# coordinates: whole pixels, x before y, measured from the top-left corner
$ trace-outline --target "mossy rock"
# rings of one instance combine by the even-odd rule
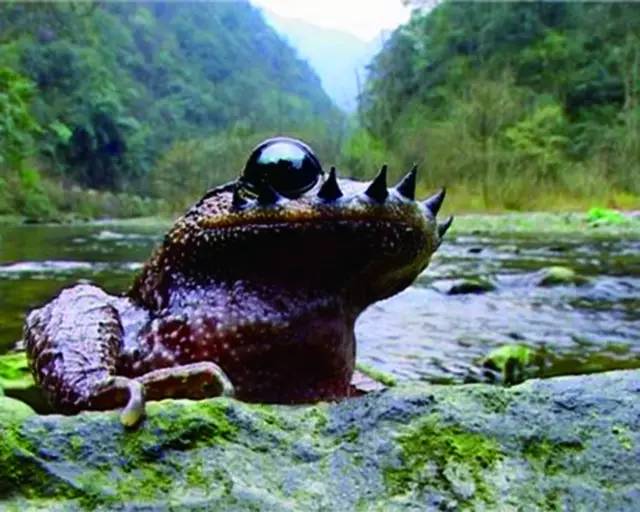
[[[494,372],[501,382],[508,384],[514,384],[522,382],[527,379],[539,375],[541,366],[543,362],[544,355],[528,346],[520,344],[510,344],[501,346],[491,351],[480,361],[480,365],[485,368]]]
[[[50,407],[42,392],[36,385],[34,381],[24,352],[14,352],[0,355],[0,388],[4,395],[20,400],[29,404],[38,412],[43,413],[51,412]]]
[[[149,404],[147,418],[137,429],[127,430],[120,424],[117,412],[85,413],[73,417],[7,413],[0,422],[0,499],[5,510],[299,510],[633,510],[640,492],[639,370],[596,375],[531,381],[509,388],[485,385],[437,386],[420,383],[403,383],[387,390],[333,404],[290,406],[248,404],[229,399],[165,401]],[[0,401],[0,407],[14,412],[15,404]]]
[[[454,282],[447,291],[447,295],[477,294],[486,293],[495,289],[495,285],[487,279],[477,278],[468,278],[466,279],[462,279]]]
[[[27,361],[25,352],[14,352],[0,355],[0,387],[6,389],[25,389],[34,385],[34,383]]]
[[[571,268],[560,266],[552,266],[542,269],[538,274],[538,285],[545,287],[567,285],[582,285],[587,283],[588,279],[578,274]]]
[[[519,233],[528,235],[549,236],[567,235],[573,238],[582,237],[600,239],[623,236],[627,238],[636,240],[640,239],[640,218],[628,214],[610,213],[610,211],[595,210],[586,215],[582,213],[575,213],[565,214],[545,212],[531,213],[510,213],[498,215],[488,214],[472,214],[456,216],[456,221],[452,227],[452,232],[457,235],[466,235],[466,234],[495,236],[501,234],[513,235]]]
[[[391,387],[395,386],[397,382],[393,375],[392,375],[372,366],[359,362],[356,365],[356,369],[374,381],[379,383],[384,386]]]
[[[25,403],[21,401],[5,396],[0,396],[0,424],[12,422],[19,420],[23,420],[32,415],[36,414],[34,410]]]
[[[617,225],[631,222],[631,219],[625,216],[619,211],[606,208],[594,207],[587,212],[587,219],[592,225],[597,226],[602,224],[607,225]]]
[[[535,353],[533,349],[525,345],[517,344],[510,344],[501,346],[491,351],[484,359],[484,365],[486,366],[490,365],[499,370],[504,370],[510,361],[515,361],[523,367],[529,365]]]

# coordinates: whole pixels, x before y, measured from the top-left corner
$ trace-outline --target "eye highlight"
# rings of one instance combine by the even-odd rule
[[[266,183],[282,195],[289,198],[298,197],[316,185],[323,171],[320,162],[309,146],[299,140],[286,137],[278,137],[263,141],[254,149],[249,158],[242,174],[242,182],[250,191],[255,193],[262,184]]]

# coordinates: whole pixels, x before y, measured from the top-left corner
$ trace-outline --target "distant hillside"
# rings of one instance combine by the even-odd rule
[[[640,190],[640,4],[604,2],[465,2],[442,1],[431,12],[415,13],[410,22],[398,28],[374,60],[362,99],[361,110],[366,131],[359,133],[350,145],[351,168],[366,167],[369,154],[402,168],[414,162],[425,163],[429,173],[422,173],[422,187],[449,184],[452,196],[472,198],[467,204],[475,209],[499,208],[550,208],[553,202],[566,205],[568,199],[582,205],[595,204],[638,208]]]
[[[5,70],[6,84],[0,80],[0,93],[10,90],[21,91],[12,97],[16,107],[27,108],[36,126],[15,139],[18,147],[29,138],[31,146],[22,148],[24,158],[36,156],[51,178],[99,189],[135,188],[144,193],[144,178],[161,154],[177,141],[201,137],[231,129],[244,133],[294,131],[313,125],[318,130],[332,131],[326,124],[339,115],[313,70],[265,23],[260,12],[245,1],[199,3],[97,3],[8,3],[0,11],[0,71]],[[10,180],[23,158],[3,158],[3,146],[0,142],[0,182]],[[14,125],[11,134],[20,128]]]
[[[355,111],[357,105],[358,85],[358,79],[363,85],[366,78],[366,67],[375,55],[382,47],[382,37],[366,42],[350,34],[317,26],[301,20],[282,17],[268,10],[264,10],[265,18],[298,52],[300,56],[308,61],[321,78],[324,89],[337,105],[347,112]]]

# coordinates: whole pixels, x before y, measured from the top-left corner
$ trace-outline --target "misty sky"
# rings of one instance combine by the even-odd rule
[[[284,17],[301,19],[319,26],[335,29],[350,33],[366,41],[373,39],[383,30],[391,30],[410,19],[410,9],[402,5],[401,0],[250,0],[255,6],[267,8],[279,15]]]

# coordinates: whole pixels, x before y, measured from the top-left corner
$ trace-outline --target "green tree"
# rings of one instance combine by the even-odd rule
[[[30,112],[30,103],[35,91],[33,84],[24,77],[8,68],[0,68],[0,166],[15,170],[20,170],[23,160],[34,153],[34,139],[42,130]]]
[[[566,150],[568,143],[567,126],[563,111],[558,104],[548,104],[536,109],[533,113],[504,131],[504,136],[508,145],[517,155],[524,164],[535,168],[538,175],[541,179],[556,178],[566,161]]]
[[[408,0],[404,2],[417,8],[409,22],[395,31],[373,63],[360,103],[361,122],[373,139],[368,145],[384,147],[388,160],[428,162],[431,173],[422,175],[423,186],[438,180],[481,196],[486,208],[497,201],[514,208],[529,203],[536,194],[545,199],[556,191],[562,194],[592,197],[600,202],[605,194],[615,204],[617,195],[637,193],[640,180],[637,167],[640,130],[637,113],[640,75],[640,4],[537,2],[468,2]],[[354,143],[348,146],[352,159],[357,159],[352,150],[360,146]]]
[[[157,161],[172,145],[225,133],[235,125],[243,122],[251,133],[314,133],[321,145],[335,152],[343,119],[327,97],[311,68],[265,23],[260,12],[247,2],[183,3],[34,3],[6,2],[0,13],[0,61],[13,63],[17,71],[34,83],[33,116],[44,129],[36,142],[38,157],[49,179],[101,190],[148,192],[149,174]]]

